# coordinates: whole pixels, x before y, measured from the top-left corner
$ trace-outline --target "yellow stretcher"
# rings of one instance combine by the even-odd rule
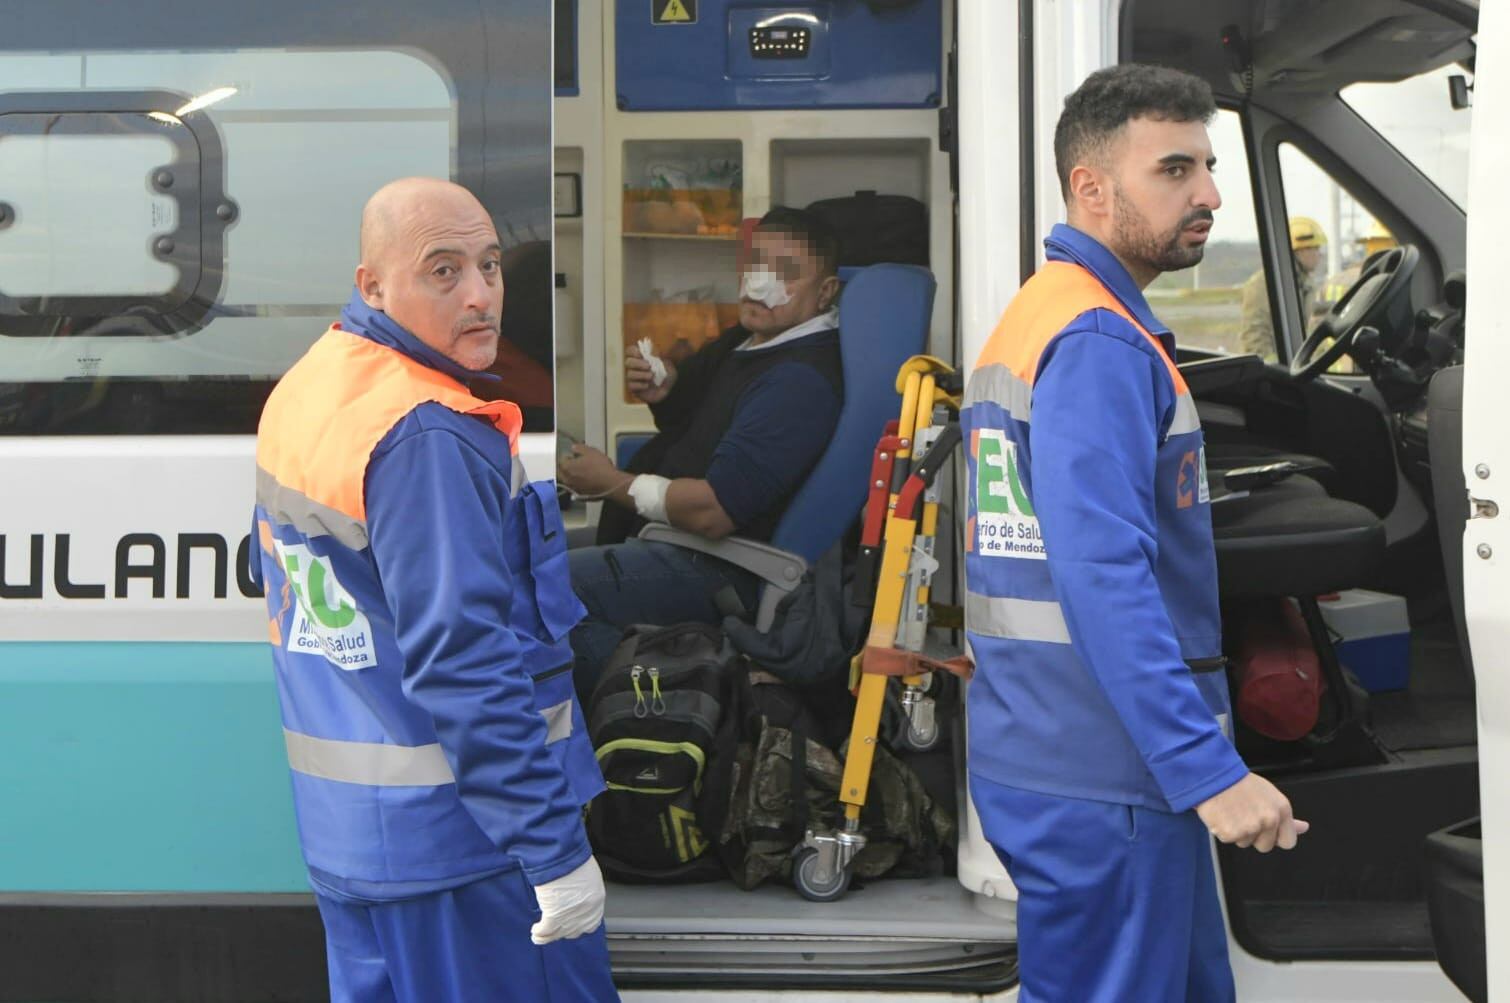
[[[839,794],[844,811],[843,827],[837,832],[808,831],[794,862],[793,879],[799,892],[813,901],[832,901],[842,896],[850,883],[849,865],[866,841],[861,824],[890,679],[900,679],[900,702],[908,722],[903,740],[910,749],[931,749],[940,736],[929,691],[932,672],[945,671],[968,678],[972,668],[967,658],[936,661],[922,655],[928,623],[939,506],[938,472],[960,441],[958,376],[944,362],[929,356],[916,356],[904,363],[896,382],[903,399],[900,416],[876,445],[856,581],[873,574],[875,583],[870,627],[865,646],[852,665],[851,682],[858,695]]]

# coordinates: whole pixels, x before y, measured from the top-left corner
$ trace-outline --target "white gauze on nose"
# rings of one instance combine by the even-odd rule
[[[763,266],[755,266],[745,272],[742,278],[740,294],[742,298],[761,303],[772,310],[791,301],[786,285],[771,269]]]

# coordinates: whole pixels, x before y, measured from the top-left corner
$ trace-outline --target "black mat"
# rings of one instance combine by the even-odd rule
[[[1410,685],[1405,691],[1373,694],[1369,702],[1374,732],[1384,746],[1394,752],[1472,745],[1476,742],[1476,716],[1472,678],[1464,664],[1454,631],[1439,629],[1433,625],[1412,631]]]
[[[1293,957],[1302,956],[1315,945],[1327,944],[1330,957],[1383,957],[1393,959],[1416,958],[1428,959],[1435,957],[1426,903],[1422,900],[1408,901],[1280,902],[1252,902],[1247,905],[1247,919],[1252,936],[1266,945],[1276,954]]]

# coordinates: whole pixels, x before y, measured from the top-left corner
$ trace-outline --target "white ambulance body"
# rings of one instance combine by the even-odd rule
[[[927,340],[932,353],[967,369],[1021,282],[1042,262],[1041,236],[1063,215],[1051,144],[1061,102],[1090,71],[1124,60],[1176,64],[1212,81],[1222,109],[1212,126],[1224,199],[1206,263],[1154,285],[1149,300],[1214,387],[1201,406],[1206,426],[1325,456],[1383,525],[1404,625],[1369,634],[1409,652],[1409,686],[1369,694],[1382,761],[1363,766],[1281,755],[1264,770],[1321,814],[1299,852],[1263,861],[1218,853],[1240,999],[1417,1003],[1463,999],[1489,944],[1510,942],[1510,564],[1496,503],[1509,472],[1510,325],[1493,292],[1510,218],[1510,136],[1510,12],[1459,0],[884,0],[751,5],[740,0],[556,0],[553,98],[550,24],[537,0],[366,2],[360,15],[276,0],[257,5],[17,1],[0,42],[0,735],[0,998],[288,999],[322,991],[323,951],[294,832],[261,599],[246,576],[256,415],[270,385],[338,313],[350,290],[360,204],[383,181],[413,173],[455,178],[481,193],[520,264],[515,355],[528,421],[521,454],[533,477],[550,477],[559,429],[619,456],[653,429],[647,409],[626,397],[619,373],[636,324],[699,337],[733,301],[739,241],[721,228],[671,234],[646,221],[645,190],[684,187],[737,220],[870,188],[925,204],[937,294]],[[611,885],[608,922],[616,972],[628,1000],[1017,999],[1014,891],[964,798],[964,725],[948,714],[961,841],[949,874],[868,884],[835,903],[809,903],[788,887]],[[1422,382],[1339,367],[1301,385],[1284,368],[1305,336],[1307,293],[1289,264],[1286,219],[1312,217],[1330,234],[1324,272],[1346,278],[1374,232],[1421,250],[1416,276],[1380,341]],[[1440,452],[1425,380],[1455,368],[1462,380],[1460,460]],[[1242,362],[1241,290],[1250,277],[1275,318],[1274,366]],[[890,77],[866,76],[895,17],[928,24]],[[812,31],[790,60],[754,64],[756,36],[789,25]],[[1451,828],[1459,855],[1427,866],[1426,836]],[[1486,985],[1510,997],[1510,960],[1489,951]],[[1452,565],[1449,503],[1466,508],[1454,597]],[[1463,471],[1468,493],[1432,491],[1446,471]],[[812,105],[767,96],[800,81]],[[597,516],[590,504],[567,512],[580,534]],[[553,255],[542,279],[526,270],[530,251]]]

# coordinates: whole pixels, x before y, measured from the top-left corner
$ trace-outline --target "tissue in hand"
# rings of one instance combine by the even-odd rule
[[[640,338],[637,343],[637,347],[641,356],[651,366],[653,386],[659,387],[663,384],[667,376],[667,369],[664,361],[654,354],[651,338]]]

